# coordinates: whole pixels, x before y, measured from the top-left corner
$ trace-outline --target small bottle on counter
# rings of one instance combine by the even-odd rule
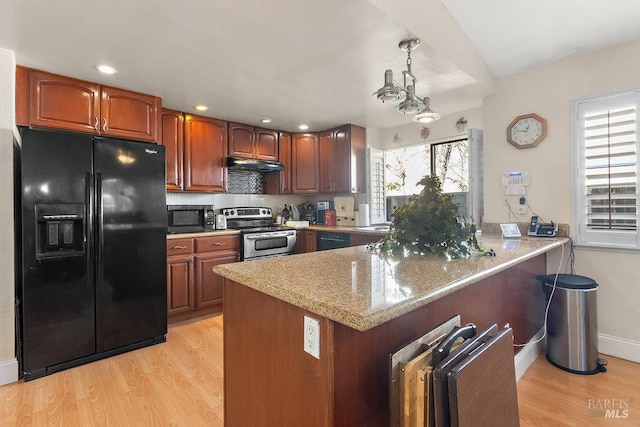
[[[286,203],[282,212],[282,218],[283,222],[286,222],[290,217],[290,213],[289,208],[288,210]]]
[[[281,225],[283,224],[283,218],[281,214],[277,214],[276,219],[276,224]]]

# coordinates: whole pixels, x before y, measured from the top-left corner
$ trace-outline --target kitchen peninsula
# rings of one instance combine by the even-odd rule
[[[548,252],[569,242],[567,238],[526,238],[505,241],[498,235],[483,235],[480,240],[484,246],[495,250],[497,256],[473,256],[468,259],[449,261],[445,258],[426,256],[401,259],[384,257],[369,252],[362,246],[257,261],[215,266],[214,271],[224,277],[224,313],[225,425],[389,426],[389,354],[458,313],[463,323],[473,322],[481,329],[493,323],[511,325],[516,343],[527,343],[543,325],[544,296],[534,275],[546,273],[546,258]],[[305,316],[319,321],[319,359],[304,351]]]

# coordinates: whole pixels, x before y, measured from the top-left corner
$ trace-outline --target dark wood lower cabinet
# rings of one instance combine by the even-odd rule
[[[205,254],[199,254],[195,257],[196,279],[197,287],[196,285],[195,306],[195,310],[199,309],[218,305],[220,310],[223,300],[223,278],[212,271],[213,267],[220,264],[231,263],[238,261],[238,252],[229,251],[223,252],[213,252]]]
[[[272,426],[276,425],[299,426],[390,426],[389,394],[389,355],[458,313],[462,323],[474,322],[480,331],[494,322],[501,327],[509,323],[513,330],[516,343],[527,343],[543,325],[544,295],[534,275],[546,272],[546,255],[540,255],[468,286],[406,314],[363,332],[348,327],[237,283],[224,279],[225,298],[234,303],[224,305],[224,384],[225,426]],[[320,325],[320,358],[317,359],[303,351],[305,314],[317,320]]]
[[[178,255],[167,258],[167,315],[170,317],[183,313],[193,311],[194,307],[193,282],[193,257],[189,255],[187,256]]]
[[[191,239],[173,239],[167,241],[167,305],[168,323],[173,323],[221,311],[223,304],[223,278],[212,271],[214,266],[219,264],[236,262],[239,258],[239,235],[223,235],[221,236],[202,237]]]
[[[305,252],[315,252],[317,249],[317,232],[312,230],[305,230],[304,233],[304,242]]]

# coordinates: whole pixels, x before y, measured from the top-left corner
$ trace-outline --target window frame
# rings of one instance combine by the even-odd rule
[[[573,193],[572,201],[573,219],[573,238],[576,245],[587,248],[606,249],[628,251],[640,251],[640,199],[638,191],[640,187],[639,183],[640,173],[640,87],[626,90],[572,100],[571,107],[572,118],[571,129],[571,148],[573,179],[572,187]],[[587,217],[587,193],[585,189],[586,170],[585,139],[584,113],[591,111],[595,108],[613,109],[622,105],[630,105],[631,102],[636,105],[636,120],[635,125],[636,145],[636,230],[588,230],[586,225]]]
[[[429,155],[429,166],[430,170],[433,160],[433,147],[437,145],[452,143],[459,141],[467,141],[468,147],[468,179],[467,206],[467,213],[468,219],[475,223],[479,227],[481,226],[484,213],[483,170],[483,132],[479,129],[471,128],[465,133],[442,138],[394,147],[388,147],[376,149],[382,152],[389,150],[417,146],[425,146]],[[373,188],[369,185],[367,198],[368,202],[373,206]],[[371,177],[371,164],[373,156],[369,152],[368,172]],[[385,202],[385,212],[387,198],[386,183],[382,186],[385,188],[383,199]],[[386,171],[382,180],[386,181]]]

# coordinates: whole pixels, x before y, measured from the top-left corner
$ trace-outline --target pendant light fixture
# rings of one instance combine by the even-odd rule
[[[425,109],[421,112],[417,114],[413,117],[413,121],[421,123],[429,123],[437,120],[441,118],[440,114],[431,110],[430,105],[430,100],[428,96],[424,98],[425,105]]]
[[[417,79],[412,72],[412,68],[411,51],[418,47],[420,43],[419,38],[411,38],[401,41],[398,45],[400,49],[407,51],[407,69],[402,71],[403,77],[403,87],[393,81],[393,72],[389,69],[385,71],[384,86],[372,94],[381,102],[392,102],[402,100],[395,108],[398,112],[405,114],[412,114],[416,115],[412,120],[425,123],[439,119],[440,115],[431,110],[429,106],[429,98],[423,99],[415,95],[415,87]]]

